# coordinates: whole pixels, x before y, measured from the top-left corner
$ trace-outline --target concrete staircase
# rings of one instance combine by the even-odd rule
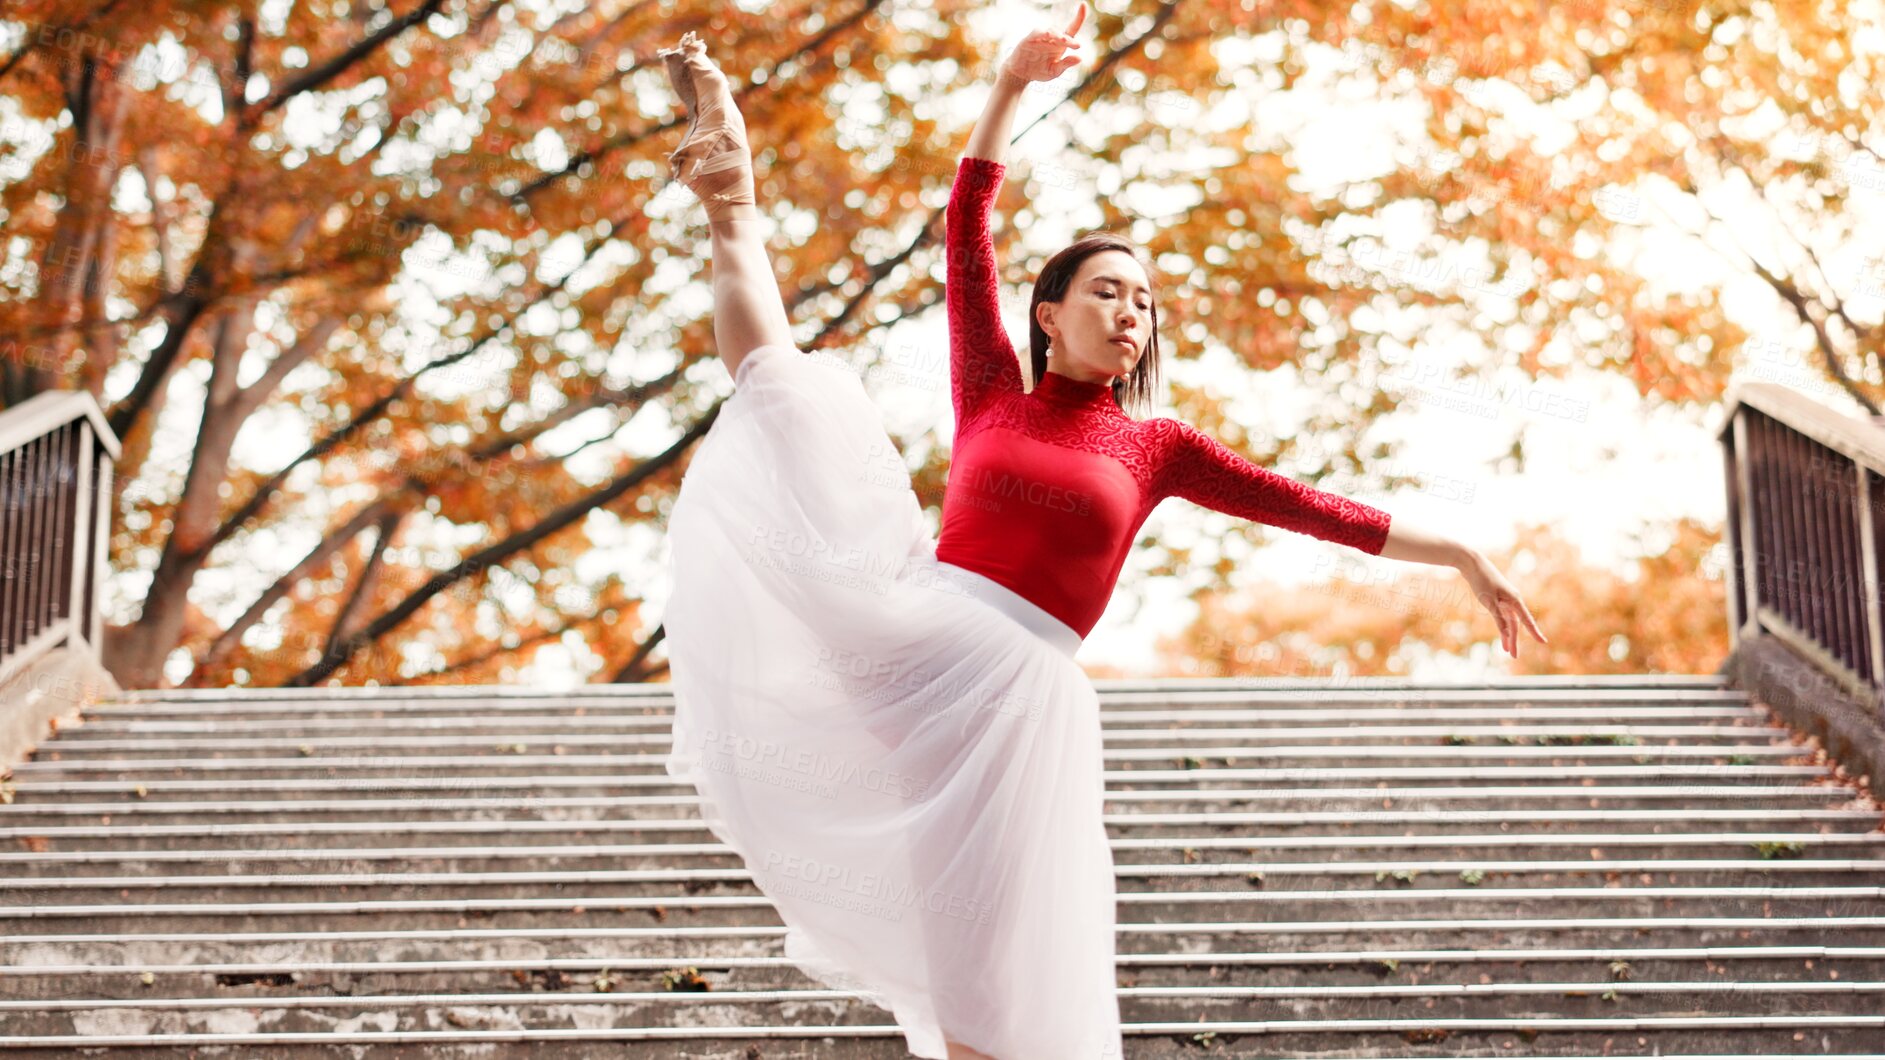
[[[1119,890],[1119,978],[1129,1057],[1885,1055],[1885,821],[1877,805],[1743,694],[1707,677],[1541,680],[1469,688],[1381,682],[1100,682]],[[671,701],[662,686],[591,686],[568,694],[485,687],[133,694],[93,707],[13,768],[0,814],[0,1042],[20,1055],[286,1055],[817,1058],[907,1057],[886,1012],[808,982],[782,959],[780,922],[739,863],[699,825],[693,795],[663,774]]]

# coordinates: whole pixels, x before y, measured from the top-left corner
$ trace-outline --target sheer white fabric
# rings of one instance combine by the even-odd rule
[[[907,472],[876,407],[850,369],[785,346],[765,346],[742,361],[735,388],[688,467],[669,519],[671,595],[664,622],[676,708],[668,773],[698,789],[707,827],[742,858],[787,925],[786,955],[815,980],[862,995],[892,1013],[916,1057],[944,1058],[944,1036],[1001,1060],[1123,1057],[1115,985],[1115,870],[1102,820],[1103,768],[1097,693],[1072,656],[1078,633],[999,584],[938,560]]]

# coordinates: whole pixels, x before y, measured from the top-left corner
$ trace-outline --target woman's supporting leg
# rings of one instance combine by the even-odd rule
[[[996,1060],[967,1046],[961,1045],[945,1038],[945,1042],[948,1060]]]
[[[736,378],[741,361],[756,347],[771,344],[790,346],[794,345],[788,318],[761,234],[762,221],[754,205],[738,205],[710,222],[713,240],[712,275],[715,299],[713,317],[716,348],[728,372]]]

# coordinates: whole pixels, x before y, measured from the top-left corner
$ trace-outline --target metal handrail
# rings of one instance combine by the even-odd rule
[[[0,588],[0,686],[52,650],[62,647],[82,652],[101,667],[102,589],[107,563],[113,473],[121,446],[90,392],[45,392],[0,413],[0,563],[5,566]]]
[[[1745,638],[1771,634],[1859,699],[1878,711],[1885,682],[1885,623],[1881,622],[1880,567],[1885,537],[1885,426],[1841,413],[1804,394],[1770,383],[1741,383],[1729,388],[1722,421],[1714,430],[1723,448],[1726,475],[1728,548],[1732,562],[1727,600],[1732,637],[1737,648]]]

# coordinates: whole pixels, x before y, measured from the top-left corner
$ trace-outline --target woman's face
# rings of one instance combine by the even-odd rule
[[[1086,380],[1129,375],[1150,342],[1152,326],[1152,297],[1145,272],[1133,255],[1120,249],[1097,252],[1083,260],[1061,302],[1041,302],[1036,310],[1042,327],[1051,339],[1049,370]]]

